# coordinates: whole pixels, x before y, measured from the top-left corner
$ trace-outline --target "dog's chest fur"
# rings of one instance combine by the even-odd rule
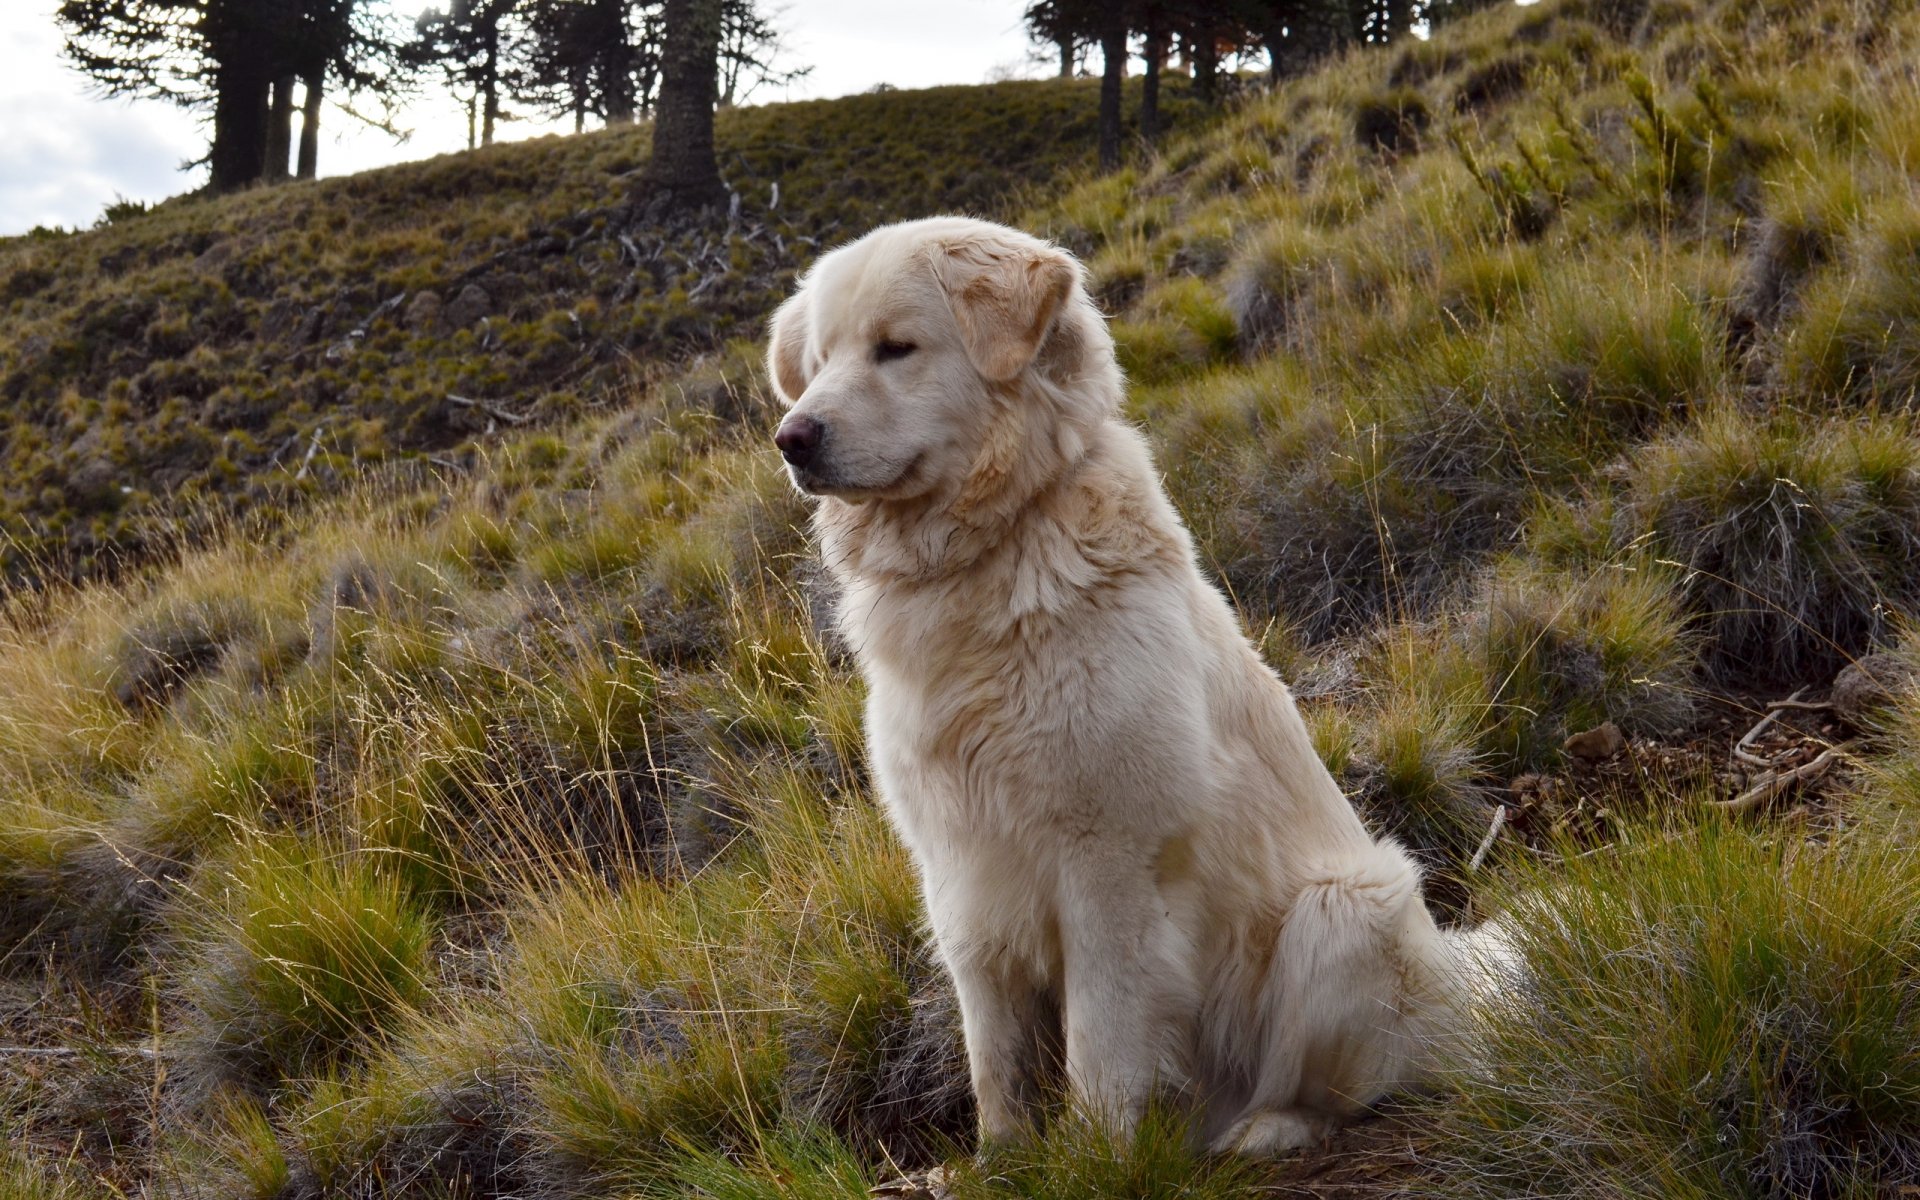
[[[901,545],[943,544],[929,531],[888,526],[889,514],[877,511],[822,513],[822,547],[844,586],[838,621],[869,682],[874,757],[885,795],[911,841],[957,820],[976,833],[997,829],[1011,836],[1033,820],[1074,821],[1076,804],[1076,775],[1101,775],[1106,765],[1089,759],[1114,737],[1113,716],[1139,710],[1116,695],[1111,705],[1088,705],[1110,663],[1124,657],[1129,680],[1142,677],[1141,656],[1165,654],[1189,623],[1183,580],[1191,571],[1188,544],[1151,477],[1130,469],[1131,438],[1123,435],[1061,485],[1039,498],[953,569],[908,573],[874,568],[898,557]],[[943,543],[966,553],[964,529]]]

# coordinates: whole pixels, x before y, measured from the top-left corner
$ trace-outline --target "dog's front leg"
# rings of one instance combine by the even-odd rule
[[[1050,1057],[1057,1070],[1059,1010],[1027,970],[1004,953],[992,954],[989,948],[966,946],[947,951],[947,960],[957,991],[982,1143],[1018,1146],[1031,1140],[1038,1129],[1041,1079]]]
[[[1150,868],[1095,859],[1074,864],[1065,876],[1068,903],[1063,918],[1066,1071],[1076,1100],[1089,1117],[1117,1139],[1130,1139],[1157,1085],[1178,1086],[1188,1018],[1195,1004],[1190,956],[1165,910]]]

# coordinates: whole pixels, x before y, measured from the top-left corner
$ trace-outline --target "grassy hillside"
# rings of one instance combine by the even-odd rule
[[[748,299],[674,301],[715,352],[690,365],[636,369],[636,397],[529,432],[499,430],[431,478],[392,471],[302,512],[272,541],[223,534],[132,581],[15,592],[0,623],[0,1131],[0,1195],[857,1197],[902,1171],[953,1163],[942,1189],[961,1197],[1329,1195],[1871,1197],[1920,1187],[1920,772],[1914,548],[1920,541],[1916,247],[1920,247],[1920,18],[1894,4],[1551,0],[1450,25],[1429,42],[1356,55],[1244,104],[1112,178],[1066,174],[1015,214],[1087,257],[1174,497],[1270,659],[1298,684],[1322,754],[1369,817],[1420,852],[1447,914],[1512,909],[1532,979],[1477,1032],[1459,1078],[1289,1164],[1195,1161],[1170,1115],[1119,1149],[1061,1123],[1042,1146],[975,1162],[954,1009],[922,933],[910,867],[873,806],[859,743],[860,681],[819,620],[832,604],[767,438],[774,414],[752,344]],[[426,237],[411,231],[386,267],[396,292]],[[1864,655],[1892,698],[1834,677]],[[617,136],[512,153],[600,154]],[[474,334],[404,336],[422,357]],[[749,265],[762,306],[788,276]],[[890,205],[955,208],[909,189]]]
[[[369,173],[214,200],[188,198],[130,213],[91,233],[0,239],[0,398],[11,418],[0,439],[0,568],[9,574],[97,572],[174,547],[183,518],[221,507],[268,518],[374,464],[460,463],[502,425],[558,425],[623,403],[636,383],[738,336],[756,337],[763,315],[820,248],[884,221],[939,207],[1006,217],[1031,185],[1092,157],[1094,84],[1051,81],[905,91],[724,111],[716,129],[723,173],[740,206],[728,223],[661,222],[632,186],[649,148],[650,126],[510,144]],[[1170,109],[1177,127],[1192,109],[1176,91]]]

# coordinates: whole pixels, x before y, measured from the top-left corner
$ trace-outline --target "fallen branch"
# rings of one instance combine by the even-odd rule
[[[447,395],[447,402],[456,406],[474,409],[509,425],[522,425],[531,420],[530,416],[501,408],[487,401],[454,395]]]
[[[362,340],[367,337],[374,323],[383,317],[397,311],[410,294],[402,291],[380,304],[357,326],[349,332],[348,337],[355,340]]]
[[[294,478],[295,482],[304,480],[319,449],[325,429],[324,424],[316,427],[313,433],[311,441]]]
[[[1750,747],[1754,741],[1772,726],[1787,706],[1797,703],[1806,690],[1803,686],[1784,701],[1769,704],[1769,711],[1735,744],[1732,757],[1746,764],[1768,769],[1774,765],[1774,760],[1752,753]]]
[[[1712,807],[1727,813],[1741,813],[1758,806],[1794,785],[1813,781],[1826,773],[1838,761],[1844,757],[1838,747],[1829,749],[1801,766],[1783,771],[1766,773],[1749,789],[1730,799],[1709,802]]]
[[[1508,816],[1508,807],[1503,804],[1496,807],[1489,828],[1466,867],[1469,874],[1474,873],[1481,867],[1503,828]]]

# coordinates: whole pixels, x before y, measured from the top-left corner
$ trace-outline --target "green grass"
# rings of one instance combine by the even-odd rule
[[[212,869],[200,884],[212,919],[199,918],[185,936],[190,949],[177,987],[192,1010],[189,1061],[217,1080],[232,1078],[248,1081],[314,1073],[375,1041],[384,1022],[425,1000],[430,977],[431,921],[398,878],[382,870],[378,856],[343,857],[325,847],[262,840],[238,847],[239,861]]]
[[[1920,872],[1907,839],[1869,834],[1822,845],[1711,827],[1676,837],[1642,829],[1644,844],[1515,876],[1508,919],[1534,981],[1476,1031],[1474,1061],[1440,1119],[1449,1193],[1462,1195],[1867,1196],[1920,1170],[1920,1062],[1913,1031],[1914,962],[1920,947]]]

